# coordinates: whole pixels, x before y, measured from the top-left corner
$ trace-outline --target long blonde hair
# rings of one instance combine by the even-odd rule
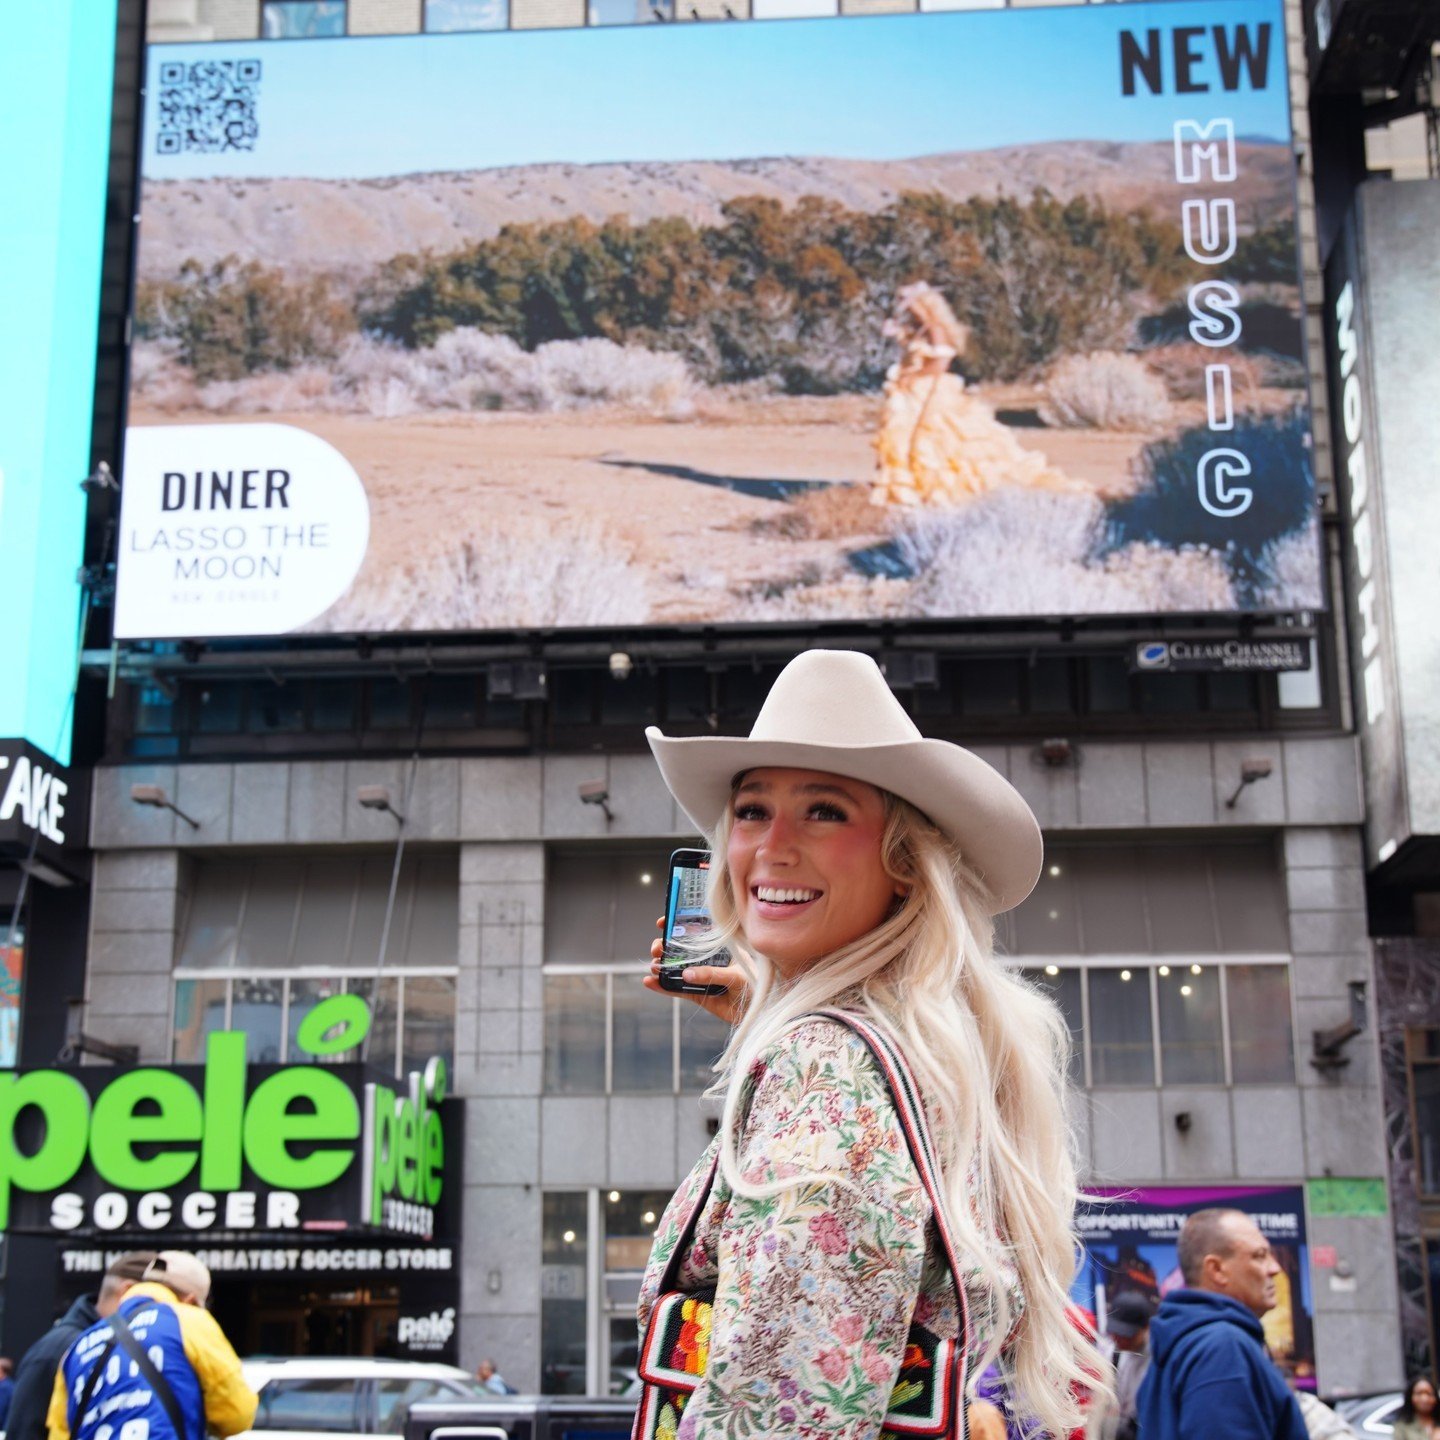
[[[745,1081],[751,1067],[798,1017],[835,1001],[870,1015],[894,1033],[919,1081],[941,1164],[950,1218],[961,1250],[972,1256],[992,1294],[993,1340],[971,1366],[974,1377],[999,1358],[1012,1388],[1015,1414],[1039,1425],[1038,1433],[1065,1436],[1083,1421],[1071,1386],[1103,1387],[1094,1346],[1075,1331],[1065,1315],[1078,1254],[1072,1224],[1077,1188],[1066,1111],[1068,1029],[1053,1002],[996,960],[985,890],[951,841],[910,804],[883,791],[887,808],[880,856],[887,875],[909,889],[905,899],[878,927],[781,985],[772,962],[751,950],[751,999],[718,1065],[724,1102],[719,1159],[733,1191],[756,1199],[804,1183],[804,1176],[762,1187],[744,1182],[735,1151]],[[711,867],[709,900],[715,925],[707,950],[745,943],[727,864]],[[1018,1317],[1009,1310],[1005,1270],[1017,1268],[1025,1305]],[[728,805],[713,838],[713,854],[725,856],[733,819]],[[1013,1343],[1001,1358],[1001,1345],[1014,1329]]]

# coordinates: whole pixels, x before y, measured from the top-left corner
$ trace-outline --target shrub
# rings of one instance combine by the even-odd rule
[[[1172,550],[1195,544],[1224,555],[1234,577],[1237,599],[1242,608],[1253,608],[1269,577],[1263,556],[1267,546],[1299,528],[1309,529],[1316,513],[1305,416],[1298,413],[1238,421],[1235,429],[1220,436],[1204,427],[1147,445],[1140,459],[1142,485],[1133,493],[1109,503],[1104,549],[1114,552],[1136,542],[1153,543]],[[1253,469],[1252,503],[1240,517],[1212,516],[1198,501],[1196,471],[1201,457],[1218,443],[1247,455]]]
[[[231,256],[207,266],[191,259],[182,264],[177,281],[148,292],[141,308],[143,334],[174,341],[178,358],[191,369],[197,381],[235,380],[263,371],[289,369],[308,360],[333,358],[344,336],[355,328],[351,309],[332,291],[330,279],[321,276],[290,282],[281,270]]]
[[[880,330],[901,285],[920,278],[938,286],[973,332],[965,369],[975,378],[1013,378],[1068,350],[1120,343],[1140,296],[1169,297],[1187,271],[1177,227],[1137,214],[1115,214],[1088,198],[1061,201],[1040,189],[1027,200],[975,196],[960,202],[934,192],[906,194],[878,212],[858,211],[809,195],[787,208],[773,197],[744,196],[724,202],[718,223],[698,226],[680,216],[595,223],[581,218],[506,226],[497,235],[445,255],[398,255],[369,277],[356,304],[361,328],[411,348],[431,344],[448,331],[467,327],[506,336],[530,352],[550,342],[598,338],[678,353],[708,383],[734,384],[777,377],[791,394],[876,389],[895,354]]]
[[[564,627],[643,624],[652,619],[643,569],[633,563],[629,546],[599,523],[566,525],[563,535],[539,516],[510,521],[488,519],[470,527],[445,549],[377,575],[364,571],[351,590],[311,628],[319,630],[363,633],[398,630],[533,629]]]
[[[1215,352],[1197,344],[1187,342],[1148,349],[1144,356],[1146,367],[1161,379],[1172,400],[1203,400],[1207,399],[1206,366],[1217,362]],[[1224,363],[1230,366],[1232,389],[1237,404],[1254,405],[1260,385],[1267,383],[1261,360],[1232,350],[1223,355]]]
[[[1046,424],[1112,430],[1152,430],[1167,424],[1172,412],[1164,383],[1136,356],[1111,352],[1093,352],[1086,355],[1067,355],[1053,368],[1045,384],[1040,413]]]
[[[140,404],[164,412],[173,412],[195,409],[199,403],[193,373],[176,360],[173,345],[151,340],[136,340],[130,351],[129,380],[132,397]]]
[[[1322,602],[1320,541],[1313,527],[1304,526],[1294,530],[1267,545],[1261,553],[1259,567],[1260,577],[1254,599],[1254,608],[1262,610],[1288,611],[1317,608]]]
[[[1195,545],[1176,550],[1139,542],[1102,555],[1105,539],[1104,506],[1098,498],[1084,494],[1013,489],[995,492],[959,509],[918,512],[905,518],[896,544],[900,560],[914,575],[910,593],[911,613],[927,617],[1149,613],[1163,609],[1207,610],[1232,608],[1234,594],[1223,558]]]
[[[238,415],[283,413],[312,413],[336,408],[332,400],[332,376],[329,370],[312,364],[281,371],[264,372],[239,380],[214,382],[201,388],[197,396],[198,407],[212,413]]]
[[[724,618],[731,622],[784,623],[801,620],[834,621],[886,618],[904,618],[911,613],[908,601],[909,586],[905,581],[882,576],[868,578],[853,574],[827,577],[803,574],[789,581],[770,582],[740,595]]]
[[[655,353],[601,339],[550,342],[529,353],[508,337],[468,328],[448,332],[427,349],[410,352],[374,340],[350,347],[340,359],[342,389],[356,396],[369,413],[392,414],[405,404],[415,410],[510,410],[545,412],[572,410],[605,403],[620,403],[671,416],[687,414],[694,385],[683,361],[676,355]]]

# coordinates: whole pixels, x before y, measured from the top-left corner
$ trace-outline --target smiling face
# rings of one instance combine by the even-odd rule
[[[770,959],[787,979],[874,929],[886,919],[904,888],[886,874],[880,855],[887,807],[881,791],[865,783],[822,772],[783,768],[765,768],[746,772],[732,798],[733,822],[727,849],[727,863],[746,944]]]

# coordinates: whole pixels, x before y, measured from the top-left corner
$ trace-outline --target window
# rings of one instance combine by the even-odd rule
[[[458,932],[458,864],[454,854],[410,855],[401,866],[385,955],[385,969],[377,988],[376,971],[393,863],[388,856],[334,859],[203,862],[197,865],[182,930],[175,976],[171,1055],[176,1062],[200,1063],[208,1034],[227,1027],[247,1034],[247,1058],[256,1063],[296,1063],[310,1058],[297,1050],[294,1042],[304,1016],[325,998],[342,992],[363,995],[372,1008],[372,1024],[362,1052],[335,1056],[337,1063],[363,1060],[400,1078],[435,1054],[453,1064]]]
[[[1194,964],[1159,967],[1157,986],[1162,1068],[1166,1084],[1223,1084],[1224,1072],[1219,976],[1218,967]]]
[[[1041,969],[1023,971],[1024,977],[1047,991],[1060,1009],[1069,1031],[1072,1046],[1069,1071],[1072,1083],[1080,1086],[1084,1084],[1083,983],[1082,971],[1050,965]]]
[[[674,18],[674,0],[587,0],[587,24],[594,26],[619,25],[667,21]]]
[[[282,859],[203,862],[198,865],[183,924],[177,964],[189,970],[253,968],[285,971],[295,967],[376,969],[394,861],[387,854],[359,858],[294,860]],[[458,858],[454,855],[409,852],[401,865],[384,960],[386,967],[455,966],[458,941]]]
[[[838,0],[752,0],[752,19],[804,18],[834,16],[838,14]]]
[[[640,986],[657,920],[663,909],[668,842],[596,851],[559,849],[549,856],[545,936],[545,1089],[550,1093],[667,1093],[705,1089],[713,1078],[711,1067],[728,1040],[729,1028],[690,1005],[663,1005]]]
[[[403,1435],[410,1406],[428,1401],[458,1398],[476,1399],[485,1397],[487,1393],[478,1383],[464,1381],[458,1378],[451,1380],[387,1378],[378,1378],[374,1381],[377,1433]]]
[[[586,1192],[544,1194],[542,1208],[541,1323],[541,1387],[544,1394],[587,1394],[587,1272],[589,1252],[589,1198]]]
[[[1129,968],[1090,970],[1087,975],[1090,1027],[1088,1038],[1092,1085],[1147,1086],[1156,1082],[1149,971]]]
[[[664,910],[664,885],[670,847],[665,841],[642,847],[607,847],[603,852],[559,850],[550,854],[546,892],[545,958],[548,963],[642,962],[648,957],[649,943],[656,933],[655,922]]]
[[[1232,1082],[1236,1084],[1295,1083],[1293,1022],[1291,1016],[1289,973],[1284,965],[1234,964],[1223,967],[1223,978],[1227,993]]]
[[[1440,1029],[1408,1027],[1405,1033],[1405,1049],[1413,1112],[1414,1153],[1416,1181],[1421,1196],[1427,1198],[1440,1196]]]
[[[346,6],[343,0],[263,0],[261,11],[261,32],[264,39],[328,38],[345,36],[346,32]]]
[[[1161,841],[1054,843],[1047,846],[1045,868],[1034,892],[1017,910],[1002,918],[997,940],[1002,948],[1014,956],[1286,954],[1290,948],[1283,872],[1274,840],[1207,841],[1202,845]]]
[[[658,1222],[671,1197],[670,1191],[591,1190],[545,1193],[542,1200],[541,1338],[542,1392],[550,1394],[626,1394],[634,1383],[637,1354],[635,1307]],[[591,1260],[598,1292],[591,1292]]]
[[[353,1433],[364,1429],[359,1412],[357,1384],[353,1379],[317,1379],[274,1380],[263,1387],[254,1426],[256,1430],[283,1430],[340,1433]]]
[[[431,33],[506,29],[509,18],[507,0],[425,0],[424,29]]]
[[[1100,1087],[1199,1084],[1293,1084],[1295,1079],[1289,969],[1283,962],[1213,962],[1207,958],[1159,964],[1054,964],[1022,971],[1026,978],[1048,990],[1062,1009],[1073,1041],[1072,1080]]]
[[[713,1082],[713,1065],[729,1040],[729,1027],[691,1005],[661,1003],[639,984],[646,967],[633,963],[627,966],[547,968],[544,980],[545,1090],[554,1094],[653,1093],[699,1092]]]

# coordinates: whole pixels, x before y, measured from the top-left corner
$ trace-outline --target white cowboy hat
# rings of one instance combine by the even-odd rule
[[[1016,789],[986,762],[956,744],[923,737],[897,700],[871,656],[849,651],[808,650],[791,661],[777,678],[747,738],[667,738],[654,726],[645,733],[670,792],[702,831],[710,833],[727,807],[736,776],[750,769],[773,766],[822,771],[864,781],[910,802],[953,839],[991,893],[993,914],[1009,910],[1024,900],[1039,879],[1043,853],[1041,831],[1032,811]]]

